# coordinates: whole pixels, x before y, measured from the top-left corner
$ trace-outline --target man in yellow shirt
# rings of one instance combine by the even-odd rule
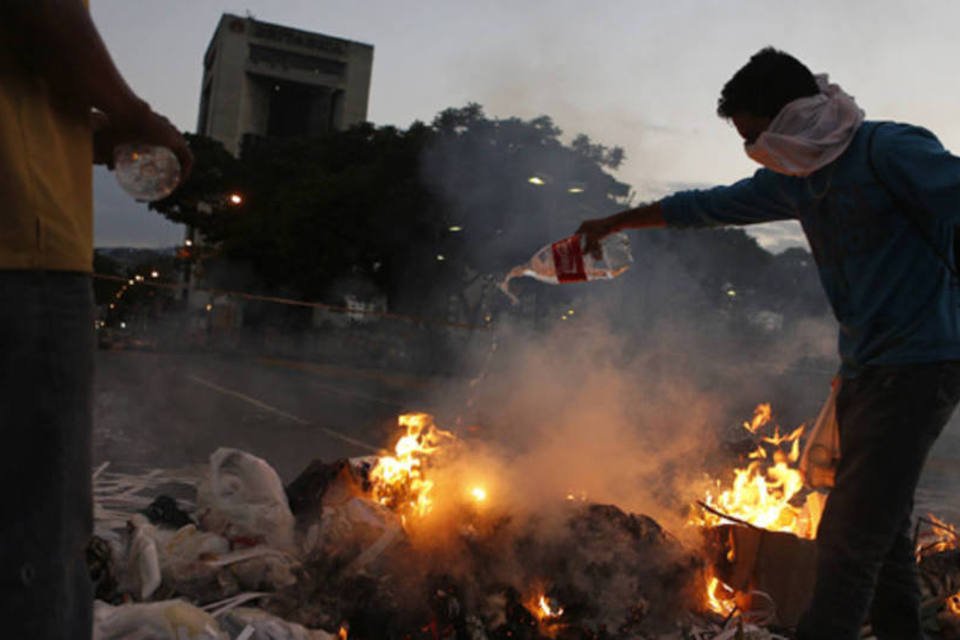
[[[11,0],[0,7],[0,428],[8,454],[0,470],[0,483],[7,495],[0,533],[0,613],[5,637],[28,639],[89,639],[91,632],[92,594],[84,556],[92,525],[91,467],[92,389],[94,308],[90,278],[92,266],[92,162],[109,163],[115,145],[128,142],[164,145],[176,153],[187,176],[193,159],[181,134],[165,119],[152,111],[127,85],[115,67],[92,22],[84,0]]]

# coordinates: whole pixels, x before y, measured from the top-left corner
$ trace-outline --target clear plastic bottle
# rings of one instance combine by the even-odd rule
[[[585,251],[585,238],[579,235],[572,236],[546,246],[539,250],[527,263],[514,267],[500,284],[500,288],[515,304],[519,301],[509,290],[509,283],[512,279],[523,276],[530,277],[545,283],[554,284],[615,278],[627,270],[633,260],[627,236],[623,232],[606,236],[600,243],[602,255],[598,260]]]
[[[123,189],[138,201],[151,202],[165,198],[175,190],[180,181],[180,164],[173,152],[166,147],[140,144],[118,145],[114,151],[114,171],[118,182]]]

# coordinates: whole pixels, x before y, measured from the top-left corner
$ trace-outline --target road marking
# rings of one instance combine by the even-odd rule
[[[328,377],[336,377],[340,379],[351,379],[372,381],[398,388],[409,390],[419,390],[430,389],[438,385],[438,381],[426,376],[420,376],[412,374],[367,370],[346,366],[304,361],[273,357],[258,357],[256,362],[269,366],[278,367]]]
[[[320,425],[284,411],[238,391],[226,388],[196,375],[189,375],[188,378],[211,389],[223,394],[242,400],[250,404],[303,426],[309,426],[314,427],[331,437],[364,449],[377,453],[381,453],[383,449],[358,440],[338,431]]]

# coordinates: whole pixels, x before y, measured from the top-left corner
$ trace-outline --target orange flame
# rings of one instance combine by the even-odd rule
[[[536,586],[529,598],[525,600],[524,605],[537,619],[540,623],[546,627],[555,626],[564,613],[564,609],[557,600],[549,596],[543,586]]]
[[[718,513],[700,509],[687,523],[701,527],[713,527],[728,522],[742,521],[767,530],[791,533],[799,537],[811,539],[815,537],[826,499],[823,494],[812,492],[806,496],[801,506],[796,506],[804,486],[803,476],[796,466],[800,456],[799,441],[804,429],[803,425],[784,435],[776,425],[772,435],[761,437],[757,449],[750,453],[745,467],[734,469],[732,482],[725,488],[719,479],[714,481],[716,492],[707,490],[703,503]],[[736,610],[736,592],[710,572],[706,580],[705,606],[709,610],[726,618]],[[771,406],[765,403],[758,406],[751,421],[743,423],[743,427],[753,435],[772,420]],[[733,563],[736,559],[735,550],[731,545],[726,554],[727,561]],[[726,514],[733,519],[727,519],[717,514]]]
[[[348,640],[349,633],[348,629],[348,625],[345,623],[340,625],[337,635],[337,640]]]
[[[762,427],[769,423],[772,417],[772,409],[770,403],[761,403],[755,408],[753,417],[751,421],[743,423],[743,427],[751,433],[755,433]]]
[[[724,617],[728,617],[733,613],[737,606],[734,599],[735,591],[730,587],[721,581],[715,576],[711,576],[707,581],[706,598],[706,605],[709,610]]]
[[[782,435],[776,426],[772,435],[762,437],[757,449],[748,455],[749,463],[743,468],[734,469],[732,483],[725,488],[720,480],[714,480],[716,491],[707,491],[703,503],[722,513],[764,529],[791,533],[803,538],[814,539],[824,501],[820,494],[810,493],[802,506],[795,506],[796,500],[804,486],[802,475],[796,467],[800,452],[799,443],[803,430],[802,426]],[[772,413],[770,405],[765,403],[756,408],[753,420],[742,425],[753,434],[771,421]],[[717,526],[727,520],[713,513],[704,512],[693,517],[689,523],[703,527]]]
[[[537,621],[540,633],[539,637],[555,638],[559,632],[565,625],[562,619],[564,609],[557,600],[547,595],[543,586],[539,585],[534,587],[534,591],[524,602],[524,607],[533,614]]]
[[[399,415],[398,423],[405,431],[394,446],[394,455],[381,456],[370,473],[373,498],[380,503],[405,515],[426,516],[434,505],[431,493],[435,483],[425,476],[429,460],[445,442],[451,442],[456,439],[454,435],[435,426],[431,415],[420,413]]]
[[[564,614],[564,608],[545,595],[540,595],[537,605],[538,615],[541,619],[559,618]]]

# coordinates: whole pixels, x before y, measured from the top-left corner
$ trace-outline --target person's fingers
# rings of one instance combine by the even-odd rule
[[[603,258],[602,248],[598,240],[593,245],[588,251],[589,255],[591,255],[594,259],[599,260]]]
[[[181,166],[181,183],[185,181],[191,173],[194,159],[191,151],[185,139],[179,130],[166,118],[158,114],[155,114],[155,122],[159,130],[158,135],[161,139],[159,142],[170,149],[176,156]]]
[[[181,183],[185,182],[191,173],[194,161],[193,155],[185,141],[183,141],[174,151],[181,165]]]
[[[599,237],[594,233],[588,232],[585,236],[586,239],[585,248],[586,253],[596,258],[600,252]]]

